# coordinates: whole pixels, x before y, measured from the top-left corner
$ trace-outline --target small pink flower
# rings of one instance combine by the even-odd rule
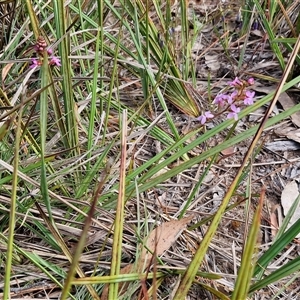
[[[254,78],[249,78],[247,81],[249,85],[253,85],[255,82]]]
[[[42,50],[44,49],[38,46],[40,45],[34,45],[34,49],[37,53],[38,52],[41,50]]]
[[[49,49],[48,47],[47,52],[50,57],[53,53],[53,50],[50,48]]]
[[[216,104],[221,107],[225,106],[225,104],[232,104],[233,100],[231,96],[224,94],[220,94],[216,96],[213,102],[215,104]]]
[[[233,103],[230,107],[231,108],[231,112],[229,113],[228,113],[227,117],[228,119],[233,118],[237,121],[238,119],[238,113],[240,112],[240,108],[235,106]]]
[[[237,76],[233,81],[228,83],[230,86],[235,86],[233,87],[238,86],[242,86],[243,84],[239,79]]]
[[[236,98],[238,95],[238,90],[237,92],[236,90],[232,92],[230,97],[231,97],[232,100],[237,100],[236,99]],[[232,104],[233,101],[231,103],[227,102],[230,104]]]
[[[225,95],[223,94],[219,94],[221,95],[217,95],[214,100],[213,103],[219,105],[221,107],[223,107],[225,105],[225,101],[224,97]]]
[[[32,69],[41,65],[41,61],[35,58],[33,58],[32,60],[31,58],[31,63],[30,68]]]
[[[59,58],[54,56],[53,55],[50,59],[49,63],[50,65],[61,66],[61,62]]]
[[[255,93],[256,92],[246,91],[246,98],[244,100],[244,104],[247,105],[252,105],[254,103],[254,99]]]
[[[200,121],[200,122],[202,125],[206,123],[207,120],[212,118],[215,116],[209,111],[206,112],[202,115],[197,118],[196,120]]]
[[[234,97],[232,96],[234,93],[234,92],[230,95],[226,95],[226,99],[228,104],[231,105],[234,101]]]

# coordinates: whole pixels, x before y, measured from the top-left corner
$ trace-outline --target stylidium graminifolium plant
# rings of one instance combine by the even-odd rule
[[[49,65],[54,66],[61,66],[61,62],[59,58],[53,55],[53,50],[50,48],[47,49],[47,45],[48,46],[44,38],[43,37],[39,37],[36,43],[33,48],[35,51],[37,55],[37,57],[31,58],[31,63],[30,68],[34,68],[42,65],[43,63],[43,53],[46,49],[48,56],[49,54],[49,62],[48,60]]]
[[[237,122],[238,118],[238,114],[244,106],[248,106],[253,104],[255,100],[255,92],[249,89],[255,82],[253,78],[249,78],[247,81],[241,80],[237,77],[232,81],[227,84],[233,89],[225,93],[218,94],[213,101],[214,108],[213,111],[207,111],[195,119],[203,125],[209,120],[214,118],[224,113],[227,113],[227,118],[229,119],[234,118]]]

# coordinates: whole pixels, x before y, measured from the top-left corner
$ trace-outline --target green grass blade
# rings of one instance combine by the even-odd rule
[[[40,31],[38,23],[36,14],[32,5],[32,1],[28,0],[26,0],[26,6],[28,13],[28,14],[30,18],[32,29],[34,33],[35,39],[37,40],[40,35]]]
[[[268,285],[281,280],[281,279],[297,272],[300,270],[300,257],[298,257],[290,261],[275,271],[272,272],[272,273],[251,286],[249,292],[253,292],[259,289],[261,289],[267,286]]]
[[[95,61],[94,65],[93,84],[92,91],[91,106],[89,118],[88,140],[88,146],[87,144],[88,150],[88,157],[92,156],[91,155],[91,151],[92,145],[94,141],[94,132],[96,117],[96,109],[97,91],[98,71],[99,58],[100,40],[100,33],[101,33],[100,29],[98,29],[96,39],[96,46]],[[90,168],[90,165],[88,165],[88,168]]]
[[[73,89],[71,79],[71,74],[72,74],[70,61],[69,57],[70,51],[70,42],[69,35],[66,31],[68,18],[67,11],[64,6],[64,1],[52,1],[54,11],[56,31],[57,33],[57,39],[61,40],[59,44],[59,52],[61,61],[62,79],[63,77],[62,85],[64,96],[63,95],[64,103],[64,110],[66,122],[66,126],[68,137],[70,143],[69,148],[73,149],[73,155],[79,154],[79,150],[78,127],[76,121],[76,116],[75,103],[73,95]]]
[[[155,277],[157,278],[164,277],[166,274],[162,272],[156,272],[155,274],[150,272],[151,273],[143,274],[138,273],[122,274],[106,276],[99,276],[83,278],[75,279],[73,280],[72,284],[77,285],[95,284],[106,283],[111,283],[109,284],[116,283],[120,283],[129,281],[133,281],[140,280],[146,278],[151,279]],[[120,298],[116,298],[114,299],[118,299]]]
[[[253,3],[255,3],[256,8],[258,12],[259,16],[268,35],[268,36],[273,53],[275,54],[278,61],[282,70],[286,69],[285,68],[285,62],[281,51],[277,43],[272,43],[275,39],[275,34],[272,28],[272,21],[273,19],[268,20],[266,14],[259,1],[257,0],[253,0]],[[272,16],[269,17],[272,18],[274,14],[275,5],[272,5]],[[275,3],[277,1],[271,1],[271,3]]]
[[[296,210],[298,209],[300,201],[300,193],[299,195],[293,202],[293,203],[285,217],[276,235],[273,241],[274,242],[282,236],[285,232],[288,227],[290,221]]]
[[[124,222],[125,195],[126,162],[127,130],[127,111],[125,110],[122,115],[122,121],[120,131],[122,132],[121,139],[121,154],[120,177],[120,183],[119,194],[114,225],[114,234],[112,252],[111,270],[110,273],[111,276],[118,275],[120,274],[121,259],[122,253],[123,226]],[[109,285],[109,299],[111,300],[118,299],[118,291],[119,287],[118,283],[113,283]]]
[[[44,89],[40,97],[40,137],[41,143],[40,147],[41,163],[41,194],[44,202],[46,206],[49,218],[53,223],[52,210],[48,191],[47,174],[47,170],[45,157],[46,153],[45,152],[48,128],[47,129],[48,111],[48,89]],[[49,81],[49,71],[50,73],[48,62],[48,56],[46,51],[44,51],[43,63],[42,67],[40,71],[41,75],[41,86],[42,88],[47,86]]]
[[[4,284],[3,298],[8,300],[10,293],[10,280],[12,265],[14,249],[13,241],[14,243],[14,235],[16,219],[17,203],[18,179],[19,157],[20,144],[21,128],[21,124],[23,109],[22,106],[19,112],[16,133],[15,148],[13,168],[14,168],[12,182],[12,189],[10,205],[9,225],[7,247],[5,267]]]
[[[258,275],[260,272],[264,272],[264,271],[273,259],[300,233],[300,219],[294,223],[280,238],[276,240],[272,246],[258,259],[257,264],[254,271],[254,276]]]
[[[257,245],[257,241],[260,228],[260,221],[263,204],[265,193],[265,188],[263,188],[260,199],[259,204],[255,212],[248,238],[245,245],[241,262],[241,265],[239,269],[238,274],[233,293],[231,299],[233,300],[246,299],[249,291],[249,288],[252,277],[254,266],[254,260],[253,256]]]

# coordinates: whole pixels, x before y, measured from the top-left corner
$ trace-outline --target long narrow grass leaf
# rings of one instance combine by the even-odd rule
[[[238,274],[233,293],[231,299],[233,300],[246,299],[248,294],[250,283],[252,278],[253,270],[255,264],[254,260],[255,260],[254,256],[257,245],[258,235],[260,227],[260,221],[265,195],[265,191],[266,191],[265,187],[262,188],[260,200],[255,212],[251,227],[248,238],[245,245],[241,261],[241,265],[239,269]]]
[[[61,62],[62,77],[63,79],[62,84],[63,90],[64,110],[66,122],[67,133],[69,138],[70,143],[69,148],[72,148],[74,153],[75,154],[79,152],[78,127],[76,121],[76,111],[72,88],[71,75],[72,74],[70,61],[69,57],[70,51],[70,44],[69,35],[66,30],[68,18],[67,11],[64,6],[64,1],[52,1],[53,4],[57,37],[61,41],[59,44],[59,51]]]
[[[271,284],[282,279],[283,278],[288,276],[300,270],[300,257],[298,257],[290,261],[275,271],[272,272],[272,273],[251,286],[249,292],[254,292],[254,291],[265,287],[269,284]]]
[[[19,112],[16,133],[14,161],[13,165],[14,169],[12,181],[12,190],[10,203],[9,225],[7,246],[5,267],[4,284],[3,298],[8,299],[10,292],[10,279],[11,274],[12,264],[14,249],[14,232],[16,224],[17,199],[18,183],[18,179],[19,157],[20,144],[21,130],[21,123],[23,110],[22,106]]]
[[[127,125],[127,112],[125,109],[122,114],[121,131],[122,132],[121,139],[121,155],[120,178],[120,184],[118,201],[117,205],[115,221],[114,228],[114,237],[112,250],[111,273],[110,271],[111,276],[120,274],[121,259],[122,253],[122,244],[123,230],[124,216],[125,194],[125,187],[126,179],[125,181],[126,167],[126,149]],[[118,299],[118,283],[114,283],[109,285],[109,299],[111,300]]]
[[[44,89],[40,97],[40,127],[41,143],[40,147],[41,151],[40,156],[41,154],[41,194],[44,202],[46,206],[49,218],[53,223],[52,210],[48,191],[47,174],[47,170],[45,157],[46,149],[46,144],[48,128],[47,129],[48,111],[48,89]],[[40,69],[41,75],[41,84],[42,88],[48,85],[49,79],[49,71],[50,73],[48,62],[48,56],[46,51],[44,51],[43,64],[41,70]]]

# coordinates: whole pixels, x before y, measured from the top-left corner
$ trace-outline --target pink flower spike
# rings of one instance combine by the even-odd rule
[[[230,86],[242,86],[243,84],[239,79],[237,76],[233,81],[228,83]]]
[[[214,117],[214,115],[209,111],[206,112],[202,115],[195,119],[199,121],[201,121],[199,122],[203,125],[206,123],[207,119],[210,119]]]
[[[61,66],[61,62],[59,58],[54,56],[52,56],[49,63],[50,65]]]
[[[228,113],[227,117],[228,119],[233,118],[237,121],[238,119],[238,113],[240,112],[240,108],[235,106],[233,103],[230,107],[232,111],[229,113]]]
[[[247,105],[251,105],[255,102],[254,101],[255,92],[247,91],[246,94],[246,98],[244,100],[244,104]]]
[[[254,78],[249,78],[247,81],[249,85],[253,85],[255,82]]]

